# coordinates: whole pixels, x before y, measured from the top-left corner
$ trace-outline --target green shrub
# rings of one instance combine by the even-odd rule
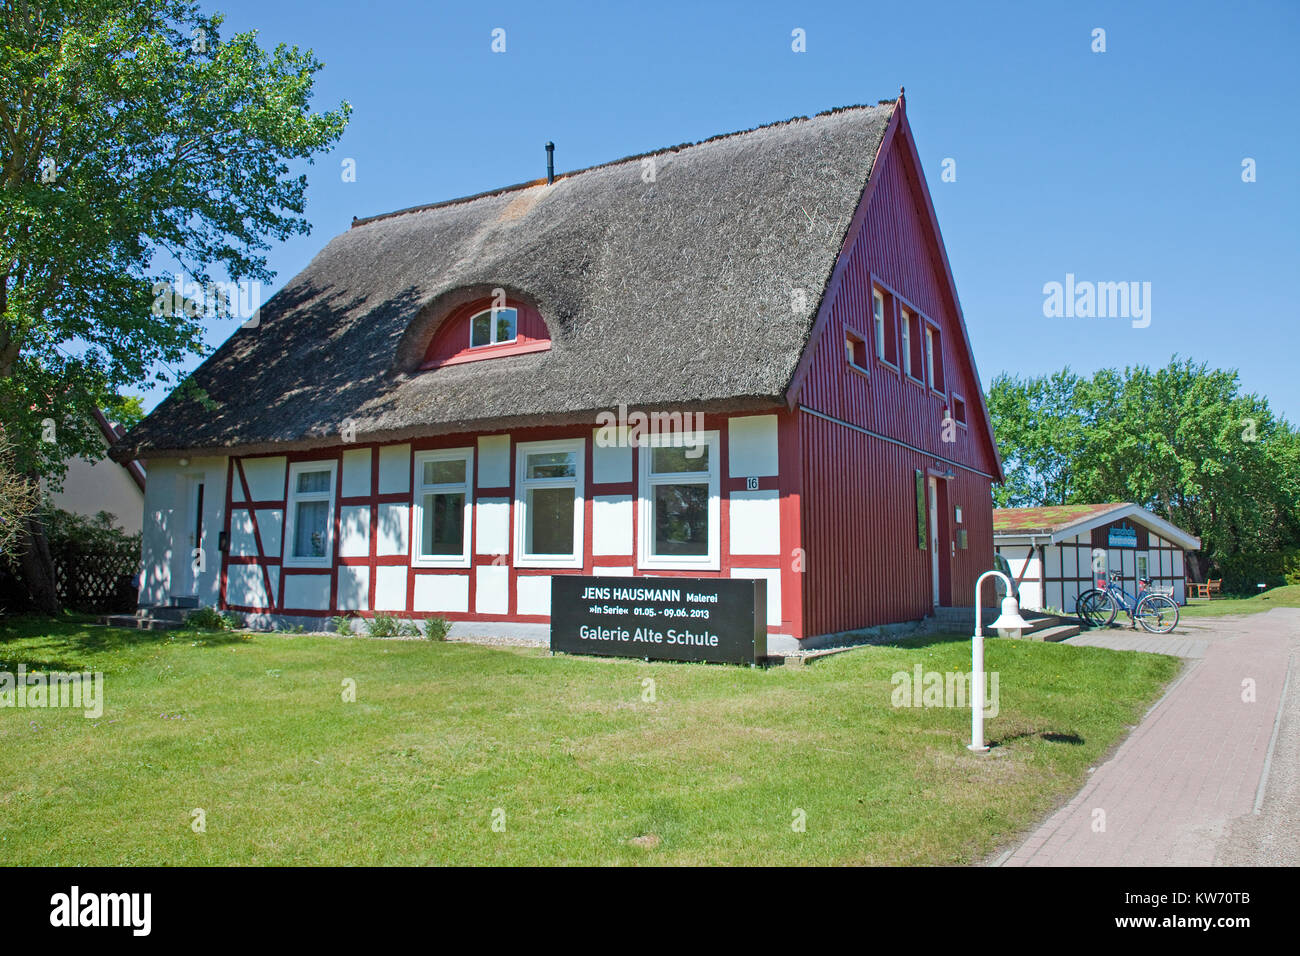
[[[451,624],[443,617],[431,617],[424,620],[424,634],[425,638],[431,641],[445,641]]]
[[[198,609],[189,614],[186,619],[186,625],[191,628],[199,630],[224,631],[236,629],[239,625],[239,620],[232,614],[219,612],[214,607],[206,606]]]
[[[385,614],[376,614],[373,618],[365,619],[365,625],[368,636],[379,638],[415,637],[421,636],[419,628],[414,621]]]
[[[337,633],[343,635],[349,635],[353,634],[352,619],[349,615],[337,615],[329,618],[329,622],[332,629]]]

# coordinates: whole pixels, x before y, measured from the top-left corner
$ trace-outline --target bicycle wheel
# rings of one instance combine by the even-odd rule
[[[1175,628],[1179,620],[1180,613],[1177,603],[1167,596],[1158,594],[1149,594],[1139,601],[1135,611],[1136,620],[1146,630],[1153,633],[1167,633]]]
[[[1089,589],[1081,594],[1076,602],[1076,613],[1080,620],[1088,627],[1108,627],[1114,620],[1118,612],[1116,605],[1107,593],[1098,589]]]

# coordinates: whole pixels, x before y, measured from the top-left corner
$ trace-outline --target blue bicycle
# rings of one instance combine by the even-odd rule
[[[1140,626],[1151,633],[1167,633],[1176,627],[1180,614],[1178,604],[1167,595],[1150,591],[1150,579],[1146,578],[1139,579],[1137,595],[1132,595],[1123,587],[1121,574],[1112,571],[1108,576],[1109,582],[1104,579],[1099,582],[1100,587],[1088,590],[1079,595],[1076,604],[1076,613],[1081,620],[1091,627],[1110,627],[1121,609],[1128,613],[1132,627]]]

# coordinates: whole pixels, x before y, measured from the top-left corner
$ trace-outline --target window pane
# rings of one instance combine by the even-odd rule
[[[294,557],[324,557],[326,553],[327,527],[329,505],[328,501],[309,501],[296,503],[293,553]]]
[[[700,444],[692,446],[688,444],[678,447],[655,447],[652,452],[652,471],[656,474],[666,474],[684,472],[707,472],[709,468],[709,446],[702,441]]]
[[[527,521],[525,551],[530,554],[553,554],[570,555],[574,553],[574,531],[575,491],[571,488],[534,488],[527,491]]]
[[[463,493],[438,493],[423,495],[422,544],[421,554],[431,556],[458,556],[464,554],[464,513],[465,497]]]
[[[490,311],[477,314],[473,317],[471,325],[471,347],[480,346],[490,344],[492,327]]]
[[[423,485],[456,483],[464,483],[466,479],[466,459],[453,459],[445,460],[425,461],[423,469]]]
[[[517,311],[513,309],[500,309],[495,312],[496,322],[496,329],[495,342],[506,342],[516,340]]]
[[[708,489],[706,485],[674,485],[656,485],[654,501],[654,554],[658,556],[703,556],[708,554]]]
[[[323,471],[299,472],[297,478],[297,493],[328,493],[330,489],[330,470],[321,470]]]
[[[526,475],[530,479],[541,478],[576,477],[576,457],[574,452],[553,452],[529,454]]]
[[[902,358],[904,371],[910,374],[912,373],[911,358],[911,330],[910,315],[905,311],[901,315],[902,333]]]

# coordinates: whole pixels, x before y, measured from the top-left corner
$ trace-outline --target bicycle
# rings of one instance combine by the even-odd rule
[[[1140,626],[1150,633],[1167,633],[1177,626],[1180,614],[1178,604],[1167,595],[1150,591],[1150,578],[1140,578],[1136,597],[1125,590],[1121,582],[1122,578],[1118,572],[1110,572],[1107,579],[1100,579],[1098,588],[1090,589],[1080,594],[1076,602],[1076,615],[1090,627],[1110,627],[1121,609],[1128,613],[1132,627]]]

